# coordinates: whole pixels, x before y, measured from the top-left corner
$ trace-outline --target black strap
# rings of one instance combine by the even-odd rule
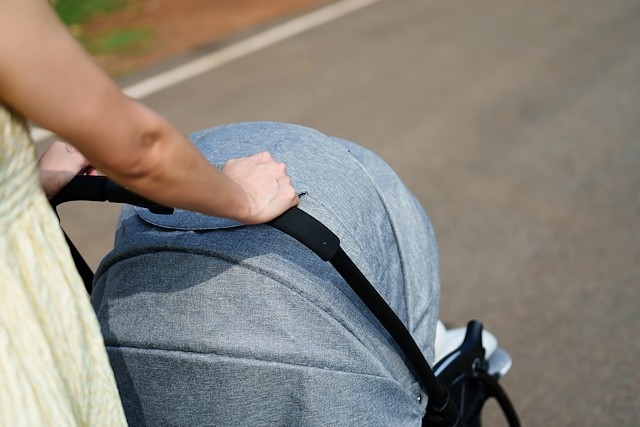
[[[71,240],[70,239],[64,230],[62,230],[66,241],[71,253],[73,260],[78,271],[84,283],[86,291],[91,294],[92,290],[92,286],[94,277],[94,273]]]
[[[447,393],[436,378],[430,366],[419,347],[404,324],[388,304],[343,250],[340,247],[335,256],[329,261],[394,339],[405,355],[413,368],[415,373],[427,390],[429,396],[437,406],[446,403],[438,397],[443,396]]]
[[[298,208],[293,208],[269,224],[286,233],[308,247],[324,260],[329,261],[394,339],[406,357],[429,397],[431,409],[451,426],[462,426],[463,422],[459,411],[454,401],[450,398],[448,390],[444,388],[433,372],[424,355],[406,327],[393,310],[339,245],[339,239],[323,224],[308,214]]]
[[[340,242],[338,237],[320,222],[305,212],[298,208],[291,208],[268,224],[287,234],[306,246],[310,249],[324,261],[328,261],[332,259],[339,249]]]

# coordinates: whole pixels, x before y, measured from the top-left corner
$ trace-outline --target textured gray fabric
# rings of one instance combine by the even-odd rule
[[[231,426],[260,425],[348,426],[359,425],[402,426],[419,424],[427,402],[393,341],[333,268],[295,240],[266,225],[244,226],[230,220],[181,211],[169,216],[153,214],[144,209],[125,207],[119,220],[114,250],[104,259],[97,272],[92,300],[100,322],[130,424],[135,425]],[[413,333],[428,359],[432,361],[439,297],[439,269],[437,248],[433,231],[425,213],[394,172],[377,156],[360,146],[299,126],[274,123],[242,123],[210,129],[193,135],[192,140],[212,163],[221,166],[226,160],[267,150],[279,161],[283,161],[301,198],[300,208],[324,223],[341,239],[341,245]]]

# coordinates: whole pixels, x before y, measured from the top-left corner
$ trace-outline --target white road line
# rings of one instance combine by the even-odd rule
[[[342,0],[289,21],[214,52],[203,56],[187,63],[134,84],[123,89],[124,93],[133,98],[140,99],[182,82],[203,74],[230,62],[273,45],[277,43],[332,21],[373,4],[381,0]],[[50,131],[39,128],[34,128],[30,131],[35,142],[41,142],[54,135]]]

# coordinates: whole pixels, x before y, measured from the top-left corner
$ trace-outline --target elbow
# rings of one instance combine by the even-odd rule
[[[160,131],[148,131],[142,133],[133,139],[134,144],[128,144],[124,147],[119,147],[110,159],[104,169],[104,172],[123,185],[135,187],[137,182],[155,179],[162,167],[163,158],[166,154],[162,147],[163,143]]]

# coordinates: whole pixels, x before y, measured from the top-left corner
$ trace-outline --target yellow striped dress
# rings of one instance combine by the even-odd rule
[[[121,426],[126,424],[122,408],[97,321],[80,278],[74,266],[56,218],[39,185],[34,146],[30,139],[24,120],[0,104],[0,426]]]

